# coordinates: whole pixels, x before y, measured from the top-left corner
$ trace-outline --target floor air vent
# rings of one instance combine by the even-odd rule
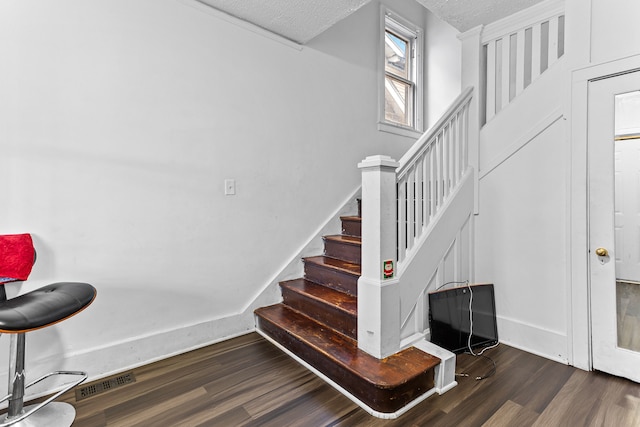
[[[129,372],[127,373],[121,374],[91,383],[77,389],[76,390],[76,401],[79,401],[113,389],[119,387],[136,382],[133,372]]]

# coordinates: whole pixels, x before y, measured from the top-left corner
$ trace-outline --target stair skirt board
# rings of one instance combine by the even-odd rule
[[[372,416],[383,419],[395,419],[425,400],[438,391],[435,386],[420,396],[416,398],[400,409],[392,413],[385,413],[374,410],[322,373],[272,338],[266,333],[257,328],[255,331],[310,371],[323,380],[364,410]]]

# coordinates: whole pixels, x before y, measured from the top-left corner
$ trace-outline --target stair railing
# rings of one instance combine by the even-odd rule
[[[432,220],[437,216],[444,203],[458,185],[469,165],[468,148],[469,109],[473,88],[468,88],[463,92],[431,130],[425,133],[401,159],[397,171],[397,205],[398,219],[397,242],[397,259],[400,267],[414,249],[416,243],[422,236]]]
[[[379,358],[383,358],[400,350],[401,328],[409,311],[406,307],[415,305],[416,283],[402,282],[403,272],[409,271],[411,263],[424,263],[426,259],[416,258],[417,251],[423,248],[429,232],[435,230],[444,210],[460,195],[469,199],[469,215],[473,208],[473,171],[469,164],[470,134],[470,123],[475,123],[470,112],[473,96],[473,88],[468,88],[460,95],[437,123],[419,139],[398,162],[387,156],[369,156],[359,164],[362,174],[362,273],[358,283],[358,344],[361,349]],[[416,285],[422,292],[432,272],[425,274],[424,282]],[[435,249],[434,254],[442,254],[448,247]],[[463,182],[470,191],[460,192]],[[439,265],[440,257],[434,262],[425,263],[431,265]],[[449,246],[450,241],[441,243]]]
[[[484,80],[481,85],[484,96],[484,113],[481,122],[483,124],[489,121],[563,55],[565,48],[564,44],[565,22],[563,0],[547,0],[523,11],[486,26],[482,28],[480,39],[482,50],[481,59],[484,64]]]

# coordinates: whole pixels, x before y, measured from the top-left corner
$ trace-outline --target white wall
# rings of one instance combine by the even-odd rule
[[[388,154],[398,159],[413,140],[377,131],[376,59],[379,4],[372,2],[300,50],[261,36],[176,0],[58,0],[11,0],[0,2],[0,151],[3,161],[0,195],[4,205],[0,233],[32,232],[39,256],[30,280],[9,290],[13,294],[59,280],[88,281],[98,288],[98,298],[90,309],[64,323],[29,335],[28,357],[35,368],[84,368],[94,377],[250,330],[254,326],[249,306],[300,248],[360,184],[357,163],[369,154]],[[459,43],[450,29],[439,38],[437,57],[449,57],[448,90],[438,89],[443,101],[430,103],[430,111],[442,108],[459,93],[459,70],[450,52],[459,52]],[[415,4],[393,0],[388,6],[440,28],[445,28]],[[223,195],[224,178],[237,180],[237,196]],[[278,296],[272,285],[265,300],[275,300]],[[429,76],[437,75],[438,64],[429,64]]]
[[[568,273],[567,234],[567,176],[565,165],[567,159],[564,138],[564,121],[554,122],[500,165],[480,180],[480,214],[476,218],[476,282],[494,283],[500,341],[555,360],[567,362],[567,277]]]
[[[442,21],[434,15],[429,13],[426,17],[425,27],[425,42],[427,46],[425,54],[425,76],[427,88],[425,97],[426,121],[426,128],[436,122],[461,92],[461,52],[459,47],[453,48],[452,41],[458,36],[458,31]]]
[[[573,117],[574,111],[586,112],[586,83],[578,80],[586,76],[597,77],[597,71],[590,72],[584,68],[594,66],[604,71],[615,72],[616,66],[611,62],[640,53],[640,30],[630,20],[640,12],[640,5],[630,0],[595,0],[588,2],[581,0],[566,0],[566,53],[560,70],[551,70],[553,80],[547,90],[538,88],[530,106],[516,106],[521,114],[506,113],[522,121],[509,120],[508,129],[521,127],[526,144],[522,145],[512,134],[499,141],[500,129],[493,121],[483,140],[480,153],[481,165],[489,170],[481,171],[480,192],[480,213],[476,222],[476,280],[495,282],[501,339],[511,344],[556,360],[565,361],[584,369],[590,369],[588,294],[586,183],[586,139],[582,129],[587,127],[582,117]],[[539,117],[532,116],[530,112],[546,110],[552,120],[557,110],[560,118],[551,122],[549,127],[536,127]]]
[[[569,246],[570,232],[568,196],[570,189],[569,165],[571,157],[568,148],[564,105],[567,75],[565,57],[555,63],[485,125],[480,134],[479,161],[479,211],[475,223],[475,282],[494,283],[499,337],[501,342],[564,363],[571,362],[569,322],[570,282]]]
[[[640,29],[637,24],[637,18],[640,13],[640,3],[632,0],[593,0],[591,14],[592,18],[591,29],[591,62],[596,63],[613,60],[638,53],[640,44]]]
[[[640,3],[634,0],[591,0],[587,3],[583,0],[565,0],[567,15],[572,18],[567,20],[567,29],[566,34],[567,52],[570,56],[572,63],[571,70],[575,70],[595,64],[599,64],[639,54],[640,50],[640,29],[637,24],[636,19],[640,11]]]

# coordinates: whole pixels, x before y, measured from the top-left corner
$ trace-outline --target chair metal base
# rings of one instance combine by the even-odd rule
[[[12,424],[7,424],[13,427],[70,427],[75,419],[76,412],[73,406],[67,403],[61,402],[52,402],[47,405],[30,414],[27,418]],[[31,405],[24,408],[25,412],[32,410],[39,405]],[[9,422],[5,416],[0,420],[3,424]]]
[[[52,402],[66,392],[86,380],[88,373],[80,371],[55,371],[47,374],[25,385],[25,333],[12,334],[10,343],[9,394],[0,399],[0,403],[8,400],[8,413],[0,418],[0,427],[17,426],[62,426],[69,427],[75,418],[75,410],[70,404],[62,403],[55,403],[53,412],[45,409],[54,404]],[[26,389],[52,376],[74,376],[78,379],[67,384],[64,388],[40,403],[24,408],[23,404]],[[46,422],[46,416],[52,416],[52,422]],[[70,422],[65,424],[69,414],[71,415]],[[63,409],[67,406],[72,409]],[[33,417],[35,421],[30,421]],[[40,420],[45,420],[43,424]]]
[[[68,384],[61,390],[44,401],[40,403],[24,407],[20,413],[11,418],[4,416],[0,419],[0,427],[17,426],[34,426],[47,425],[53,427],[60,425],[67,427],[71,425],[75,417],[75,410],[72,405],[62,402],[52,402],[56,399],[69,390],[86,380],[87,376],[87,372],[77,371],[56,371],[47,374],[28,384],[20,391],[24,394],[24,390],[50,377],[61,375],[77,376],[79,379]],[[47,414],[51,413],[45,409],[52,405],[59,407],[62,405],[71,407],[72,418],[69,424],[22,424],[36,415],[36,419],[43,419],[42,413]],[[0,403],[11,398],[11,393],[0,399]],[[64,411],[61,409],[56,409],[52,416]],[[68,413],[70,412],[67,408],[64,412]]]

